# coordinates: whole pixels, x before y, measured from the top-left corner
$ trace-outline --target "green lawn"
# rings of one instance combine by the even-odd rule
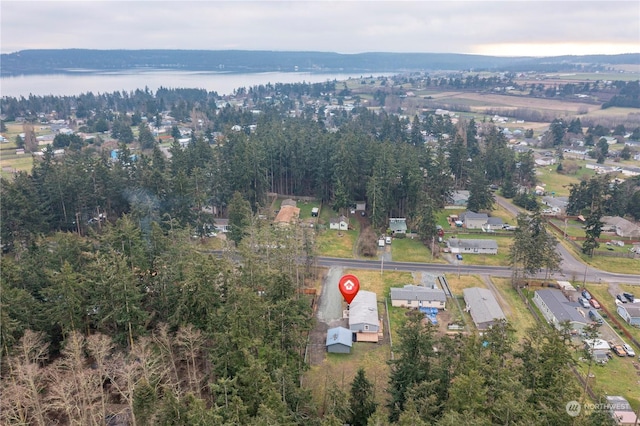
[[[509,322],[514,328],[516,331],[516,336],[521,342],[527,334],[527,330],[535,326],[535,319],[525,304],[511,284],[511,279],[507,278],[497,278],[493,277],[492,281],[502,296],[509,305],[511,311],[506,315]]]
[[[508,257],[511,246],[513,243],[513,238],[510,236],[493,233],[470,234],[458,233],[456,238],[463,239],[487,239],[496,240],[498,247],[498,252],[496,255],[482,254],[473,254],[465,253],[463,262],[469,264],[478,265],[503,266],[508,264]],[[445,237],[449,238],[450,234]]]
[[[635,369],[633,365],[633,359],[629,357],[619,357],[615,355],[604,365],[600,365],[596,364],[592,365],[590,372],[592,376],[589,380],[589,385],[597,394],[604,395],[619,395],[625,397],[636,410],[640,402],[640,379],[639,370]],[[586,376],[588,369],[588,363],[584,361],[578,361],[577,367],[583,376]],[[582,350],[579,349],[575,355],[577,358],[583,355]]]
[[[323,256],[343,258],[353,258],[354,248],[358,237],[359,231],[357,230],[341,231],[326,229],[319,232],[316,239],[316,246],[318,251],[318,255]]]
[[[543,186],[548,194],[555,193],[555,196],[564,196],[568,197],[570,193],[569,185],[573,183],[575,184],[579,183],[581,178],[585,177],[591,177],[595,175],[595,170],[591,169],[586,169],[584,161],[576,161],[582,167],[574,174],[561,174],[556,171],[556,165],[545,167],[537,168],[536,177],[541,185]]]
[[[299,218],[304,219],[311,218],[311,212],[314,207],[321,209],[321,205],[320,201],[300,201],[297,203],[297,207],[300,208],[300,213]]]
[[[421,241],[418,239],[414,239],[406,238],[402,239],[394,238],[392,244],[392,257],[394,261],[407,262],[434,263],[447,263],[444,259],[438,258],[432,258],[431,250]]]

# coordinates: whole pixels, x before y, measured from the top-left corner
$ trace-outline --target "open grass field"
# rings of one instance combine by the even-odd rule
[[[476,275],[461,275],[459,278],[457,274],[450,273],[445,275],[450,289],[453,295],[459,296],[463,296],[463,290],[467,288],[476,287],[486,288],[486,285],[480,277]]]
[[[575,174],[561,174],[556,171],[557,165],[554,165],[547,167],[536,168],[536,177],[540,184],[544,187],[546,192],[549,194],[555,193],[554,196],[559,196],[568,197],[570,193],[570,184],[578,184],[583,179],[588,179],[595,176],[595,170],[584,167],[585,161],[577,161],[581,168],[577,170]]]
[[[321,203],[318,201],[300,201],[297,203],[297,207],[300,208],[300,216],[299,214],[300,219],[307,219],[312,217],[311,212],[314,207],[321,208]]]
[[[12,179],[13,174],[18,171],[22,171],[31,172],[33,164],[33,158],[31,154],[16,155],[15,150],[11,150],[9,154],[6,154],[7,150],[4,150],[0,155],[0,165],[1,175],[3,178]]]
[[[354,253],[354,249],[358,236],[359,231],[355,230],[343,231],[331,230],[327,229],[319,232],[316,238],[316,245],[319,256],[323,256],[343,258],[352,258]]]
[[[448,263],[443,258],[433,258],[431,251],[423,242],[417,239],[412,239],[408,238],[400,239],[395,238],[392,243],[392,257],[394,261],[407,262],[434,263]]]
[[[518,341],[522,341],[527,334],[527,330],[535,326],[535,319],[529,311],[527,307],[516,291],[512,287],[510,278],[494,278],[492,280],[494,285],[511,309],[509,313],[505,313],[509,322],[514,327]]]
[[[619,395],[625,397],[636,410],[640,405],[640,369],[635,368],[633,363],[639,364],[630,357],[619,357],[614,355],[612,359],[605,365],[592,365],[590,372],[589,386],[597,393],[603,395]],[[577,366],[581,374],[585,377],[588,370],[588,363],[585,361],[578,361]],[[575,355],[577,359],[583,355],[583,351],[580,348]]]

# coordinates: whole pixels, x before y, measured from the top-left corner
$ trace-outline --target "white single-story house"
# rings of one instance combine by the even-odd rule
[[[636,225],[628,220],[618,216],[614,217],[610,216],[603,216],[601,220],[604,223],[603,230],[609,230],[615,232],[618,236],[622,237],[635,238],[640,238],[640,226]]]
[[[352,332],[377,333],[380,327],[378,313],[376,294],[373,292],[360,290],[349,305],[349,328]]]
[[[330,329],[327,331],[326,346],[328,352],[333,353],[350,353],[351,348],[353,343],[352,334],[351,330],[343,327],[336,327]]]
[[[341,230],[345,231],[348,230],[348,222],[347,218],[343,215],[339,217],[330,219],[329,228],[332,229],[337,230]]]
[[[577,302],[573,302],[567,299],[561,290],[555,289],[542,289],[535,292],[533,301],[539,309],[547,321],[560,330],[563,322],[569,322],[573,330],[579,331],[586,327],[590,322],[586,317]]]
[[[640,327],[640,303],[635,302],[635,303],[618,304],[617,309],[618,314],[628,323],[632,325]]]
[[[501,218],[497,217],[489,217],[488,216],[487,221],[483,227],[483,230],[489,232],[502,229],[502,228],[504,224]]]
[[[498,248],[497,242],[495,240],[477,239],[461,239],[451,237],[447,242],[450,252],[454,254],[497,254]]]
[[[214,227],[216,232],[225,233],[229,232],[230,228],[229,221],[229,219],[225,219],[215,218],[214,221]]]
[[[404,234],[408,231],[407,230],[406,218],[390,218],[389,221],[389,230],[390,228],[392,234]]]
[[[463,290],[463,295],[466,305],[465,311],[469,312],[476,326],[480,330],[485,330],[489,328],[494,324],[506,318],[496,299],[491,291],[483,288],[474,287],[472,288],[467,288]]]
[[[441,309],[445,309],[446,296],[443,290],[438,288],[430,288],[422,286],[410,285],[406,285],[402,288],[391,288],[390,291],[392,306],[397,307],[407,307],[411,308],[430,307]]]
[[[541,201],[546,205],[551,208],[552,212],[559,213],[564,213],[568,204],[568,197],[564,197],[544,196]]]
[[[485,213],[478,213],[470,211],[465,212],[461,213],[459,218],[463,223],[465,228],[470,229],[480,229],[487,223],[488,215]]]

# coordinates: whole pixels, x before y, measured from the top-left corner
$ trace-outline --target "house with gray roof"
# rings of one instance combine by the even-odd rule
[[[481,239],[461,239],[453,237],[447,240],[447,245],[451,253],[456,254],[497,254],[498,248],[497,242],[495,240]]]
[[[392,306],[397,307],[419,308],[422,307],[431,307],[439,309],[445,309],[446,296],[443,290],[439,288],[430,288],[422,286],[410,285],[406,285],[402,288],[391,288],[390,291]]]
[[[464,227],[468,229],[480,229],[487,223],[488,215],[485,213],[478,213],[471,211],[467,211],[460,214],[460,219],[463,223]]]
[[[483,225],[483,230],[490,232],[502,229],[502,228],[504,224],[501,218],[497,217],[488,217],[486,222],[484,226]]]
[[[617,309],[618,314],[628,323],[632,325],[640,327],[640,303],[632,303],[618,304]]]
[[[389,221],[389,230],[390,228],[392,234],[406,234],[407,230],[406,218],[390,218]]]
[[[353,343],[352,334],[351,330],[343,327],[337,327],[327,330],[326,346],[328,353],[350,353],[351,348]]]
[[[561,290],[555,289],[542,289],[535,292],[533,301],[539,309],[547,321],[553,325],[558,329],[562,329],[562,323],[568,321],[572,330],[580,331],[587,326],[590,322],[586,317],[578,302],[573,302],[567,299]]]
[[[349,329],[354,332],[377,333],[380,327],[377,306],[377,298],[374,292],[360,290],[349,305]]]
[[[458,191],[453,191],[448,201],[448,205],[455,206],[466,206],[469,198],[470,192],[467,190],[456,190]]]
[[[622,237],[635,238],[640,238],[640,226],[633,223],[628,220],[618,216],[614,217],[610,216],[604,216],[600,219],[610,230],[615,232],[618,236]]]
[[[467,288],[463,290],[463,295],[466,305],[465,311],[469,312],[476,326],[480,330],[485,330],[489,328],[494,324],[506,318],[496,299],[491,291],[483,288],[474,287],[472,288]]]

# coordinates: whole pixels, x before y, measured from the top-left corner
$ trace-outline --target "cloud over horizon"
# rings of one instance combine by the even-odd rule
[[[345,53],[378,52],[408,52],[457,53],[514,56],[551,56],[567,54],[612,54],[640,52],[640,15],[637,1],[342,1],[133,1],[24,1],[4,0],[0,3],[1,53],[30,49],[86,48],[95,49],[172,49],[318,51]]]

